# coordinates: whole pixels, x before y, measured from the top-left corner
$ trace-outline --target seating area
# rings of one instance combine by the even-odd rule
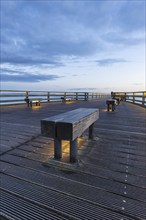
[[[61,97],[61,99],[63,103],[70,102],[72,101],[72,98]]]
[[[25,102],[26,102],[28,107],[32,107],[33,104],[35,104],[35,106],[40,106],[40,104],[42,100],[43,99],[39,99],[37,98],[38,99],[33,99],[25,98]]]

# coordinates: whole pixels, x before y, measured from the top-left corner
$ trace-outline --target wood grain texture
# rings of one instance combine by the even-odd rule
[[[41,120],[41,133],[45,136],[52,138],[59,137],[57,138],[68,140],[74,140],[78,135],[79,133],[79,136],[93,123],[99,118],[99,110],[94,108],[80,108],[70,111],[47,118]],[[73,133],[72,131],[73,129]]]
[[[72,140],[72,141],[76,139],[76,138],[81,136],[83,132],[99,118],[99,110],[97,109],[88,109],[84,108],[76,110],[75,110],[74,114],[70,117],[67,117],[65,118],[61,121],[57,122],[57,137],[61,139],[68,140]]]

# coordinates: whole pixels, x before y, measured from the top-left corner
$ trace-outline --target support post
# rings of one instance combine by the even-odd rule
[[[127,97],[127,93],[125,93],[125,96],[124,101],[126,102]]]
[[[29,106],[29,96],[28,91],[26,91],[25,100],[27,104],[28,108]]]
[[[50,102],[50,92],[48,92],[47,97],[48,102]]]
[[[70,141],[70,162],[73,163],[77,162],[78,156],[78,144],[77,137],[74,141]]]
[[[142,94],[142,104],[144,107],[145,102],[146,94],[144,91]]]
[[[89,98],[89,93],[87,91],[87,102]]]
[[[94,123],[90,126],[89,127],[89,139],[93,140],[94,138]]]
[[[66,91],[64,94],[64,100],[66,103]]]
[[[92,101],[93,99],[93,92],[92,94]]]
[[[135,92],[133,92],[133,103],[135,103]]]
[[[78,92],[76,92],[76,102],[78,99]]]
[[[54,140],[54,158],[57,159],[58,159],[62,158],[62,153],[61,140],[60,140],[56,138]]]

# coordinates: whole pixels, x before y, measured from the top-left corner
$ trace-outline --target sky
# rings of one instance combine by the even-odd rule
[[[1,89],[52,91],[68,91],[103,92],[107,93],[113,91],[141,91],[146,90],[145,77],[146,42],[145,38],[146,0],[49,0],[0,0],[0,10],[1,14],[0,25],[0,41],[1,45],[0,54],[1,65],[0,69],[1,73]]]

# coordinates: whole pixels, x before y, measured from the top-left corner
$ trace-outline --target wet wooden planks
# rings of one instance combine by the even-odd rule
[[[146,210],[145,206],[146,202],[145,192],[146,188],[145,179],[146,168],[145,163],[146,154],[145,123],[145,109],[130,104],[124,103],[117,107],[116,111],[107,113],[105,110],[106,106],[104,101],[97,102],[69,104],[66,109],[59,105],[53,105],[54,110],[49,105],[50,112],[45,104],[33,117],[34,123],[32,119],[30,124],[36,128],[33,139],[31,135],[13,149],[8,151],[1,156],[1,168],[3,208],[2,209],[3,215],[7,215],[12,219],[24,219],[34,219],[38,212],[42,214],[43,219],[70,219],[87,219],[145,219]],[[64,160],[60,163],[50,163],[53,153],[53,140],[40,136],[39,131],[39,119],[47,113],[51,116],[56,113],[66,111],[80,106],[81,107],[93,107],[100,109],[100,117],[95,126],[95,141],[87,141],[86,133],[82,138],[79,151],[79,163],[77,167],[65,166],[64,162],[68,161],[69,156],[68,143],[65,141],[63,150]],[[10,201],[17,205],[20,200],[18,209],[12,209]],[[17,122],[17,116],[13,115],[17,125],[19,118]],[[14,134],[10,134],[10,141]],[[22,210],[23,205],[28,208]],[[32,116],[32,111],[28,117]],[[24,115],[24,108],[22,110]],[[18,136],[20,139],[20,132]]]

